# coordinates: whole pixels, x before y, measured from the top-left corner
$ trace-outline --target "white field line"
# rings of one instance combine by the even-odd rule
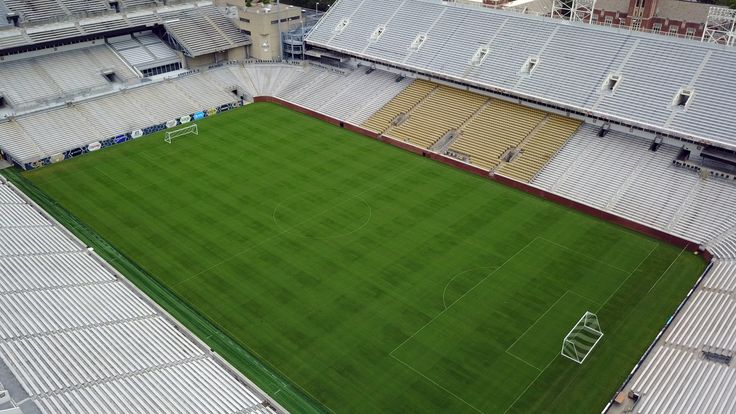
[[[349,200],[363,195],[368,192],[381,187],[387,183],[382,182],[366,189],[358,194],[350,195],[340,202],[334,203],[321,212],[316,214],[301,221],[292,226],[265,238],[261,241],[247,247],[243,250],[190,276],[172,285],[174,289],[182,284],[200,276],[205,273],[235,258],[240,256],[265,243],[281,236],[300,226],[318,218],[331,211],[337,208],[341,205]],[[405,169],[388,178],[386,181],[393,179],[404,173],[417,169],[424,164],[418,164],[417,166]]]
[[[465,404],[477,412],[482,414],[486,414],[484,412],[466,401],[446,388],[436,382],[400,359],[392,355],[388,355],[392,358],[414,372],[422,377],[434,385],[443,390],[452,396]]]
[[[393,353],[418,334],[424,329],[449,310],[457,303],[490,277],[496,273],[517,256],[525,250],[540,237],[536,237],[520,249],[494,270],[487,275],[457,299],[431,319],[410,336],[403,341],[389,353],[391,357]]]
[[[640,261],[640,262],[628,275],[618,286],[600,306],[595,313],[597,314],[620,289],[630,278],[641,266],[652,254],[659,246],[658,242],[650,251],[645,258]]]

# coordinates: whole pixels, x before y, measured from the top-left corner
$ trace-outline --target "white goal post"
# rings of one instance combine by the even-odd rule
[[[601,329],[597,315],[591,312],[587,311],[565,337],[563,341],[561,355],[580,364],[582,364],[604,335]]]
[[[175,130],[166,132],[164,141],[170,144],[172,143],[172,139],[185,135],[191,134],[198,135],[198,126],[195,124],[194,124]]]

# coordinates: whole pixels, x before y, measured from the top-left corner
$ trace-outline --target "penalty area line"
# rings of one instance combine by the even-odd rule
[[[537,325],[541,319],[545,317],[551,310],[553,308],[571,291],[567,290],[540,316],[507,348],[506,350],[507,354],[511,348],[519,342],[533,327]]]
[[[685,251],[687,246],[685,246],[676,257],[670,264],[662,273],[655,282],[650,288],[647,292],[647,296],[653,290],[664,276],[667,272],[668,273],[673,266],[676,262],[682,255]]]
[[[508,412],[521,398],[538,379],[549,367],[557,358],[557,356],[551,360],[537,375],[527,386],[523,391],[521,391],[514,401],[511,403],[503,413],[504,414],[508,413]]]
[[[643,258],[639,263],[617,287],[609,296],[600,306],[595,313],[599,313],[605,306],[616,294],[621,288],[639,269],[649,258],[659,246],[659,243],[656,243],[652,249],[649,252],[646,257]]]

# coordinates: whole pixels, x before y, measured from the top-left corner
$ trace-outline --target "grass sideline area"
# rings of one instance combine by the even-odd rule
[[[220,338],[217,350],[294,414],[319,410],[343,413],[455,412],[460,413],[600,412],[705,267],[703,260],[685,251],[566,208],[409,153],[275,105],[253,104],[199,122],[199,136],[184,136],[167,145],[160,133],[22,175],[78,220],[140,271],[121,270],[166,308],[182,306],[173,313],[209,343]],[[582,366],[559,355],[563,337],[587,309],[597,313],[605,336]],[[255,356],[259,361],[242,362],[240,355]],[[199,314],[201,322],[187,320]]]

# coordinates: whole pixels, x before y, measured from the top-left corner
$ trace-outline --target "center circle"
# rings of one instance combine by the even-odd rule
[[[308,238],[323,239],[342,237],[352,234],[367,226],[371,218],[372,212],[370,204],[362,196],[348,194],[344,191],[336,189],[319,189],[295,194],[278,204],[274,209],[273,219],[280,232],[286,232]]]

